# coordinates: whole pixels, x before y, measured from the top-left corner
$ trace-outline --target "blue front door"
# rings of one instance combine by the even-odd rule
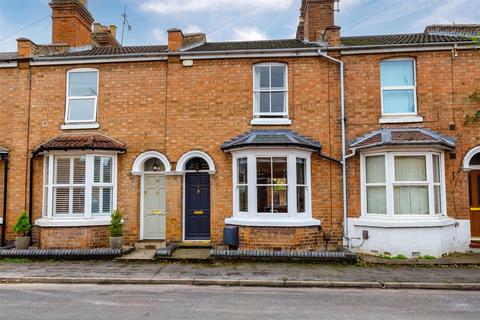
[[[185,177],[185,240],[210,240],[210,174],[206,172],[195,172],[193,173],[187,173]]]

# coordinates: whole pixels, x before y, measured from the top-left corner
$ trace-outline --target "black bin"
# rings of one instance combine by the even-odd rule
[[[238,247],[239,243],[239,230],[238,226],[225,226],[224,229],[224,235],[223,240],[224,238],[224,244],[228,245],[230,247]]]

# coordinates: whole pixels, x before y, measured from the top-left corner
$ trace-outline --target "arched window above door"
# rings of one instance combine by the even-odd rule
[[[161,172],[165,171],[165,167],[161,160],[157,158],[151,158],[147,160],[146,160],[144,164],[144,172]]]
[[[136,175],[140,175],[145,172],[171,172],[171,166],[167,158],[162,154],[158,152],[154,151],[148,151],[138,156],[133,165],[132,170],[132,174]]]
[[[476,170],[480,170],[480,146],[477,146],[469,151],[466,155],[463,162],[463,168],[465,171]]]
[[[216,172],[216,168],[214,163],[211,157],[207,153],[200,151],[195,150],[185,153],[178,161],[176,167],[176,172],[195,171],[206,171],[208,170],[210,174],[214,174]]]
[[[203,159],[198,157],[196,157],[191,159],[186,163],[185,167],[186,171],[202,171],[209,170],[209,166],[207,162]]]

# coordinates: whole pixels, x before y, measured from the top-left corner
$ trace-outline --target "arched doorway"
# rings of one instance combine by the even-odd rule
[[[215,172],[215,167],[211,158],[205,153],[197,151],[193,151],[184,155],[177,163],[177,171],[184,172],[184,240],[205,241],[210,239],[210,175]]]
[[[171,168],[167,158],[161,154],[156,152],[146,152],[138,157],[134,164],[132,172],[134,174],[141,175],[140,210],[140,240],[162,240],[166,239],[166,223],[167,209],[166,205],[167,187],[167,181],[165,173],[171,171]]]
[[[471,239],[472,241],[471,246],[480,247],[480,146],[475,148],[474,148],[468,152],[464,159],[463,165],[463,169],[468,172],[469,197],[470,217]]]

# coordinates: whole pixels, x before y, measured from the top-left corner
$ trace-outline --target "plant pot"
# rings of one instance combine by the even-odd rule
[[[110,248],[113,249],[122,249],[123,245],[123,237],[110,237]]]
[[[16,237],[15,244],[15,248],[18,250],[25,250],[29,248],[30,244],[30,237],[26,236],[27,237]]]

